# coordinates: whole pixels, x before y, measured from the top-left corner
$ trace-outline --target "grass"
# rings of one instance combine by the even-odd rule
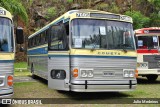
[[[14,93],[13,98],[52,98],[52,99],[54,103],[57,97],[58,99],[57,104],[51,105],[44,105],[42,106],[49,107],[53,107],[51,106],[60,107],[58,104],[68,103],[64,105],[66,106],[65,107],[75,106],[73,107],[106,107],[106,105],[109,106],[114,107],[118,106],[119,107],[126,107],[130,106],[137,107],[153,107],[157,106],[158,107],[160,105],[150,104],[116,104],[116,102],[124,101],[128,102],[128,98],[160,98],[160,92],[159,94],[160,84],[159,86],[160,80],[160,76],[157,81],[152,83],[148,82],[147,79],[140,78],[138,81],[137,89],[135,91],[127,92],[105,92],[97,93],[99,92],[90,93],[86,93],[66,92],[61,92],[51,89],[48,88],[47,81],[44,80],[39,78],[36,78],[36,82],[29,82],[15,83],[14,86]],[[67,104],[70,102],[78,103],[76,104]],[[37,107],[41,105],[30,105],[33,106],[33,107],[36,106]],[[67,100],[68,102],[65,101]],[[109,104],[112,103],[114,104]]]
[[[93,107],[91,106],[98,107],[105,107],[106,105],[102,103],[109,101],[113,101],[114,104],[113,107],[116,106],[114,102],[119,102],[117,101],[119,100],[115,101],[111,99],[122,99],[126,100],[129,98],[160,98],[160,92],[159,94],[160,84],[160,75],[156,82],[150,82],[145,78],[139,78],[138,81],[137,87],[135,91],[127,92],[112,92],[94,93],[84,93],[66,92],[61,92],[51,89],[48,88],[47,81],[43,80],[39,78],[36,78],[36,81],[28,82],[22,82],[14,83],[14,93],[13,98],[65,98],[70,100],[73,102],[83,103],[79,106],[87,106],[83,104],[88,103],[87,107]],[[23,71],[15,71],[15,75],[18,76],[27,76],[31,75],[29,71],[25,70]],[[135,104],[131,106],[133,106],[137,107],[138,106],[147,107],[145,106],[151,107],[149,106],[153,107],[155,106],[154,104],[148,105],[147,104],[139,105]],[[16,63],[15,66],[18,67],[24,67],[28,64],[24,63],[20,64]],[[120,104],[118,106],[126,107],[129,105],[130,107],[130,104],[122,105],[124,104]],[[77,107],[80,105],[75,105],[75,107]],[[49,106],[53,106],[51,105],[47,105],[47,107]],[[78,100],[75,99],[78,98]],[[157,107],[159,106],[157,105],[156,105]],[[97,103],[99,104],[94,104]],[[95,105],[90,105],[93,104]],[[70,106],[69,104],[68,107]]]
[[[31,74],[28,70],[24,70],[22,71],[16,71],[14,72],[14,76],[30,76]]]
[[[35,79],[39,82],[28,82],[16,83],[14,84],[15,92],[14,97],[18,97],[33,98],[79,98],[81,99],[90,98],[88,99],[92,98],[96,100],[97,99],[103,99],[120,98],[160,98],[160,92],[159,94],[160,84],[159,86],[160,80],[160,76],[157,81],[152,83],[147,83],[147,79],[140,79],[140,82],[138,79],[138,84],[136,89],[135,91],[125,92],[110,93],[106,92],[100,93],[82,93],[66,92],[58,93],[60,92],[48,88],[47,81],[43,80],[42,80],[39,78]],[[146,83],[143,83],[144,82]],[[16,94],[17,93],[19,94]]]
[[[21,63],[16,63],[14,64],[14,68],[27,68],[27,62],[19,62]]]
[[[27,63],[28,62],[23,62],[19,63],[15,63],[14,66],[14,72],[15,70],[14,75],[15,76],[28,76],[32,74],[27,70]],[[19,70],[19,69],[16,68],[23,68]],[[25,68],[26,68],[26,69],[22,69]]]

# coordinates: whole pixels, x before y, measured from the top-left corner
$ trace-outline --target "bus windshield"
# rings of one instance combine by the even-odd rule
[[[11,20],[6,18],[0,18],[0,52],[12,52],[13,50],[13,35],[12,37],[13,34],[11,24]]]
[[[138,44],[138,49],[157,49],[158,47],[158,40],[157,36],[138,36],[138,38],[137,36],[138,40],[137,44],[138,42],[137,46]]]
[[[72,26],[71,30],[72,36],[72,47],[75,48],[96,49],[126,49],[135,50],[135,48],[133,36],[133,30],[132,25],[131,23],[115,21],[104,20],[86,19],[74,19],[72,22],[71,26]]]

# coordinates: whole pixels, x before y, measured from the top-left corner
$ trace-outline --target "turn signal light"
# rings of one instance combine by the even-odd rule
[[[135,77],[138,78],[138,70],[135,70]]]
[[[78,69],[74,69],[73,72],[73,77],[78,77]]]
[[[9,75],[11,76],[8,76],[7,80],[8,86],[12,86],[13,84],[13,76]]]

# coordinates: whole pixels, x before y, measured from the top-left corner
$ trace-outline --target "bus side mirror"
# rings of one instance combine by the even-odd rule
[[[16,32],[16,38],[17,44],[23,44],[24,42],[24,41],[23,28],[21,27],[17,27]]]

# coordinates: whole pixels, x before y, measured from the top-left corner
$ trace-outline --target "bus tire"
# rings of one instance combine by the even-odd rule
[[[34,74],[34,67],[32,62],[31,69],[31,74],[32,74],[31,76],[34,80],[36,77]]]
[[[62,94],[66,92],[67,91],[61,90],[57,90],[58,93],[62,93]]]
[[[148,80],[153,82],[154,81],[158,78],[158,75],[148,75],[146,76]]]

